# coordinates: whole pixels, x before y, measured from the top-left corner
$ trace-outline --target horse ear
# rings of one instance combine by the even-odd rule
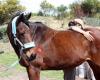
[[[24,22],[25,18],[24,14],[21,14],[18,18],[16,23],[17,25],[21,22]]]
[[[29,13],[26,17],[27,20],[29,20],[32,14],[33,13]]]

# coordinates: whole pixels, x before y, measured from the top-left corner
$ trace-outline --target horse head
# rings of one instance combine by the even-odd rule
[[[29,61],[31,59],[29,58],[35,59],[36,55],[33,51],[35,51],[33,49],[35,46],[35,44],[33,40],[32,33],[31,29],[30,28],[28,19],[31,17],[31,13],[26,14],[22,13],[18,14],[14,17],[12,19],[9,23],[7,29],[7,33],[10,41],[13,47],[19,58],[22,58]]]

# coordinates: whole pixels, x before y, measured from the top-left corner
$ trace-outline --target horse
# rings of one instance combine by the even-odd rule
[[[27,14],[27,16],[23,14],[19,14],[19,15],[13,17],[9,23],[8,22],[7,31],[8,37],[12,46],[14,49],[20,61],[19,60],[20,65],[24,66],[26,69],[28,74],[29,80],[40,80],[40,71],[43,70],[63,70],[64,74],[64,80],[68,80],[66,79],[67,75],[66,72],[71,70],[85,61],[87,61],[92,69],[93,69],[94,75],[96,79],[96,80],[100,80],[100,41],[100,30],[95,28],[87,28],[83,30],[87,31],[91,31],[91,35],[95,38],[95,40],[91,42],[86,39],[83,35],[77,32],[70,30],[63,31],[65,30],[60,31],[50,28],[44,24],[40,22],[33,22],[29,21],[29,19],[31,16],[31,14]]]

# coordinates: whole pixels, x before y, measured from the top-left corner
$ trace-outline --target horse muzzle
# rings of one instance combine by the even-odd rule
[[[31,54],[29,58],[28,56],[28,61],[34,61],[32,60],[36,59],[36,54]]]
[[[37,53],[36,55],[35,48],[29,48],[31,49],[27,49],[23,50],[23,51],[26,56],[28,61],[34,61],[32,60],[36,59]]]

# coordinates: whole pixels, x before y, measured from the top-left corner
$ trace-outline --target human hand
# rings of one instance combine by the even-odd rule
[[[94,41],[94,37],[89,33],[92,31],[87,31],[82,34],[90,41]]]

